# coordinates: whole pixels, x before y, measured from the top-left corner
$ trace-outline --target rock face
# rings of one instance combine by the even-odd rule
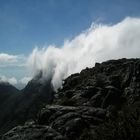
[[[64,97],[68,101],[72,100],[76,102],[72,105],[82,105],[106,108],[111,105],[118,107],[122,104],[125,99],[128,103],[133,103],[137,100],[139,96],[140,78],[140,60],[138,59],[121,59],[119,60],[113,60],[105,62],[101,64],[95,64],[95,68],[88,69],[88,68],[84,70],[79,74],[75,74],[71,76],[66,79],[63,85],[63,89],[62,89],[58,92],[58,96],[57,103],[60,99],[61,102]]]
[[[31,139],[33,140],[37,139],[44,140],[48,139],[46,140],[64,140],[64,137],[60,134],[50,127],[42,125],[28,124],[24,125],[23,127],[19,126],[15,128],[14,128],[7,133],[3,136],[3,139],[14,140],[20,139],[21,140]]]
[[[101,108],[88,107],[84,106],[76,106],[78,107],[70,106],[66,106],[55,105],[51,106],[46,106],[46,108],[42,109],[41,113],[38,118],[38,124],[42,125],[42,124],[51,126],[54,129],[59,132],[64,136],[70,139],[76,138],[80,137],[80,133],[81,135],[85,130],[89,130],[94,128],[99,124],[103,122],[106,116],[106,110]]]
[[[0,138],[3,140],[7,140],[15,138],[18,140],[24,139],[28,140],[32,140],[34,139],[38,140],[42,139],[46,136],[50,135],[50,130],[52,137],[47,139],[54,140],[58,138],[68,140],[77,140],[110,139],[108,140],[114,139],[110,133],[114,135],[116,139],[139,139],[140,137],[140,98],[140,59],[121,59],[117,60],[111,60],[100,64],[96,62],[95,67],[91,68],[87,68],[79,73],[71,75],[71,76],[64,80],[63,88],[58,90],[59,91],[55,94],[55,98],[52,105],[48,105],[41,110],[38,114],[38,116],[34,124],[30,124],[30,127],[25,124],[24,126],[17,127],[7,133]],[[120,115],[128,113],[122,113],[125,107],[131,107],[133,111],[135,107],[135,113],[129,113],[129,116],[125,117]],[[101,135],[97,135],[98,128],[103,131],[103,135],[109,133],[106,138],[101,138],[100,139]],[[111,125],[110,129],[102,129],[105,122]],[[116,131],[119,129],[120,133]],[[127,124],[127,128],[124,128],[126,125]],[[116,125],[115,121],[118,122]],[[107,126],[109,125],[105,125],[104,128]],[[119,120],[116,119],[119,118]]]

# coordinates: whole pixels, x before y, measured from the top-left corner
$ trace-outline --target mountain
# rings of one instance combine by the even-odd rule
[[[2,106],[2,104],[12,96],[18,93],[20,91],[17,89],[13,86],[8,83],[4,82],[0,82],[0,106]]]
[[[47,103],[47,104],[51,104],[53,100],[54,96],[53,86],[52,85],[50,80],[48,81],[42,81],[42,77],[38,77],[38,74],[36,77],[32,79],[22,91],[22,96],[20,100],[20,102],[17,113],[21,112],[22,116],[26,116],[26,118],[23,118],[24,123],[26,121],[24,120],[36,119],[36,116],[39,110]],[[24,109],[24,113],[23,111]]]
[[[140,59],[127,59],[123,58],[118,60],[111,60],[101,63],[96,63],[94,68],[87,68],[83,70],[79,73],[74,74],[65,79],[62,88],[60,88],[54,97],[53,103],[49,105],[47,103],[39,112],[35,121],[27,121],[24,125],[18,126],[12,129],[0,137],[3,140],[56,140],[110,140],[114,139],[118,140],[136,140],[140,139]],[[34,79],[24,90],[24,95],[29,96],[34,97],[33,94],[39,89],[36,87],[41,87],[37,84],[31,91],[29,85],[33,82],[34,84]],[[47,91],[46,87],[43,91]],[[34,99],[34,104],[36,101]],[[38,83],[38,79],[36,82]]]
[[[13,113],[13,109],[16,108],[15,102],[12,102],[16,99],[14,98],[18,98],[19,94],[20,91],[13,86],[8,83],[6,83],[2,82],[1,84],[0,82],[0,111],[1,109],[0,118],[0,128],[3,128],[4,129],[6,124],[10,123],[9,120],[11,119],[9,119],[12,113]],[[1,129],[0,131],[1,133]]]
[[[27,121],[31,119],[35,120],[37,114],[40,109],[47,103],[51,103],[53,99],[53,95],[54,93],[53,88],[50,82],[51,81],[43,81],[42,83],[41,78],[39,73],[38,75],[33,78],[27,85],[24,89],[20,91],[11,85],[7,83],[0,84],[0,108],[2,113],[0,113],[0,134],[2,134],[6,132],[10,129],[18,125],[22,125]]]

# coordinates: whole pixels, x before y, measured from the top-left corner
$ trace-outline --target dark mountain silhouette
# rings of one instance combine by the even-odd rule
[[[3,103],[7,100],[9,99],[7,98],[11,98],[10,97],[15,95],[15,94],[19,93],[19,90],[17,89],[13,86],[8,83],[2,82],[0,82],[0,105],[1,107]]]
[[[23,96],[20,100],[21,105],[19,109],[26,111],[28,118],[32,118],[36,115],[37,117],[35,121],[27,121],[24,125],[15,127],[0,137],[3,140],[47,140],[91,140],[110,140],[115,139],[126,140],[136,140],[140,139],[140,59],[121,59],[117,60],[112,60],[101,63],[96,63],[94,68],[87,68],[79,73],[71,75],[66,79],[64,81],[62,88],[56,93],[52,104],[48,106],[48,98],[53,99],[53,92],[52,87],[50,84],[42,82],[43,81],[37,78],[31,80],[23,91]],[[47,98],[45,107],[41,108],[36,107],[35,103],[41,104],[46,102],[41,98]],[[33,111],[34,108],[41,111],[35,114],[38,111]],[[23,107],[24,109],[20,108],[27,105],[29,109]],[[23,114],[18,111],[17,111],[17,115]],[[14,119],[17,120],[18,116],[14,116]],[[47,92],[52,96],[47,95],[46,96]],[[29,119],[25,118],[24,121]],[[49,93],[48,88],[50,91]]]
[[[20,91],[13,86],[8,83],[0,83],[0,111],[1,109],[0,118],[0,130],[1,128],[4,129],[5,129],[5,125],[7,129],[5,130],[8,130],[9,125],[10,121],[9,123],[11,117],[13,113],[13,109],[15,109],[16,108],[15,99],[19,97],[19,93]],[[1,130],[0,131],[1,133]]]
[[[11,85],[7,83],[4,83],[0,85],[0,108],[2,112],[1,114],[0,112],[0,134],[2,134],[17,125],[20,125],[25,123],[25,121],[27,121],[31,119],[35,119],[38,112],[46,103],[51,103],[53,99],[53,89],[51,84],[50,81],[43,81],[42,83],[41,78],[39,73],[35,78],[30,81],[24,89],[20,91]]]

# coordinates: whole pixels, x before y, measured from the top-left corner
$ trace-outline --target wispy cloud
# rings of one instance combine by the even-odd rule
[[[25,63],[26,61],[26,57],[23,55],[15,55],[4,53],[0,53],[0,67],[13,67],[11,66],[19,67],[23,67],[27,64]]]
[[[15,85],[26,85],[31,78],[39,72],[37,71],[43,71],[43,79],[50,79],[56,91],[62,84],[62,80],[68,76],[73,73],[79,72],[83,69],[87,67],[93,67],[96,62],[101,62],[110,59],[115,59],[125,57],[129,58],[132,57],[140,57],[140,18],[127,18],[122,21],[114,25],[93,24],[90,28],[80,34],[71,40],[66,40],[62,46],[60,47],[53,45],[47,46],[40,49],[35,48],[28,58],[23,55],[13,55],[4,53],[0,53],[0,66],[1,70],[0,81],[12,83],[10,84]],[[17,78],[13,70],[17,70],[23,68],[22,73],[25,69],[27,65],[30,70],[32,74],[25,73],[21,76]],[[13,71],[13,77],[7,77],[3,70],[7,70],[6,69],[10,70],[11,75]]]
[[[11,77],[4,75],[0,75],[0,83],[8,83],[20,89],[24,88],[26,86],[24,85],[28,85],[27,84],[32,78],[33,77],[28,77],[26,76],[20,79],[18,79],[18,78],[13,76]]]
[[[0,75],[0,82],[7,82],[13,85],[16,85],[18,82],[16,78],[14,77],[7,77],[3,75]]]
[[[31,77],[23,77],[23,78],[19,80],[19,83],[23,84],[24,85],[25,85],[33,78]]]
[[[62,80],[71,74],[76,72],[80,72],[83,68],[88,67],[93,67],[96,61],[101,62],[109,59],[113,59],[125,57],[129,58],[132,57],[139,57],[140,55],[140,18],[127,18],[122,21],[114,25],[107,25],[97,24],[91,27],[86,31],[77,36],[72,40],[68,40],[64,42],[64,45],[60,47],[54,46],[48,46],[44,47],[41,49],[35,48],[31,54],[28,60],[28,64],[33,73],[35,74],[39,71],[42,70],[43,74],[44,79],[52,78],[52,83],[55,89],[56,89],[61,86],[62,82]]]
[[[11,55],[4,53],[0,53],[0,63],[3,62],[17,62],[17,61],[19,57],[20,56],[15,55]]]
[[[7,82],[19,88],[20,88],[24,87],[27,82],[25,81],[28,81],[26,77],[22,79],[23,76],[27,74],[26,71],[26,66],[27,58],[23,55],[15,55],[3,53],[0,53],[0,82]],[[23,80],[20,80],[21,79]]]

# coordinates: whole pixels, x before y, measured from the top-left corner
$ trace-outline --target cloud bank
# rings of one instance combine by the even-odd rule
[[[26,85],[32,78],[30,77],[26,77],[28,76],[21,78],[19,81],[20,84]]]
[[[16,55],[11,55],[4,53],[0,53],[0,62],[16,62],[18,58],[18,56]]]
[[[4,75],[0,75],[0,84],[3,83],[11,83],[9,84],[13,85],[19,89],[25,88],[23,87],[33,78],[29,77],[26,77],[26,76],[20,79],[17,79],[17,78],[13,76],[14,77],[9,77]]]
[[[2,82],[6,83],[4,82],[9,83],[13,85],[16,85],[18,83],[16,78],[15,77],[11,77],[9,78],[3,75],[0,75],[0,84],[1,82],[4,83]]]
[[[15,55],[4,53],[0,53],[0,68],[9,67],[25,67],[26,66],[25,61],[26,63],[26,57],[23,55]]]
[[[28,76],[27,78],[28,74],[26,70],[26,64],[27,58],[23,55],[20,54],[16,55],[4,53],[0,52],[0,83],[4,83],[4,82],[8,83],[7,82],[15,86],[20,89],[22,89],[27,83],[30,79],[29,77]]]
[[[92,24],[92,26],[87,30],[83,32],[71,40],[66,40],[63,45],[64,46],[59,47],[52,45],[44,47],[41,49],[35,48],[31,54],[30,55],[28,61],[28,65],[33,75],[37,75],[38,71],[42,70],[44,80],[45,79],[50,79],[51,77],[51,81],[56,91],[62,84],[62,80],[68,76],[73,73],[79,72],[83,69],[87,67],[93,67],[96,61],[97,62],[101,62],[110,59],[126,58],[135,57],[140,57],[140,18],[131,18],[129,17],[118,23],[114,25]]]

